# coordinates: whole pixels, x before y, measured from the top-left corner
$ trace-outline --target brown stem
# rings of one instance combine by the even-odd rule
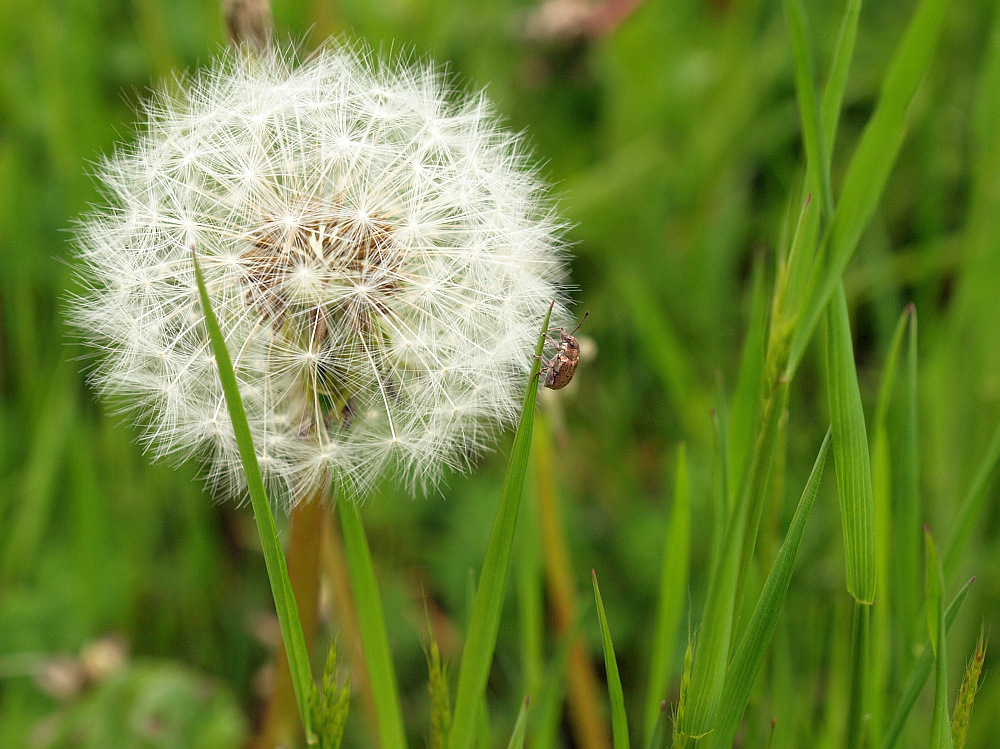
[[[307,651],[315,639],[320,582],[320,547],[323,517],[329,514],[323,501],[324,492],[318,492],[313,498],[299,503],[292,511],[290,540],[288,556],[288,570],[294,596],[297,603]],[[276,677],[260,736],[256,745],[258,749],[274,749],[280,746],[291,746],[303,739],[302,728],[287,658],[283,645],[279,644],[275,652]]]
[[[537,496],[545,572],[556,631],[561,634],[574,623],[577,609],[576,589],[571,570],[571,563],[555,486],[556,469],[552,446],[552,439],[544,419],[536,417],[534,447],[537,469]],[[610,749],[611,744],[592,661],[581,636],[577,636],[571,645],[567,669],[567,685],[569,710],[575,739],[582,749]]]
[[[269,0],[222,0],[223,11],[229,36],[234,45],[248,44],[259,55],[263,55],[269,50],[273,33],[274,22]]]
[[[377,735],[374,728],[377,724],[377,713],[361,642],[360,627],[348,570],[346,556],[341,535],[336,525],[336,518],[333,513],[323,513],[322,569],[331,594],[328,605],[333,610],[328,612],[331,628],[335,631],[339,628],[350,657],[352,688],[360,692],[364,709],[368,718],[366,724],[370,730],[371,746],[377,746]]]

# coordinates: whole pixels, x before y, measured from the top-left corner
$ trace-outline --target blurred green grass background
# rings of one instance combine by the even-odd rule
[[[579,387],[559,399],[554,475],[581,600],[586,600],[591,567],[599,574],[632,715],[639,715],[677,441],[687,441],[693,504],[691,609],[701,610],[710,549],[712,416],[735,383],[755,265],[771,277],[784,216],[803,171],[789,40],[780,4],[771,0],[647,0],[606,37],[586,41],[530,38],[523,32],[535,7],[529,3],[446,0],[274,0],[279,32],[310,48],[332,32],[438,59],[469,86],[485,86],[512,128],[526,131],[574,226],[573,282],[599,355],[578,372]],[[73,283],[67,229],[98,195],[88,164],[131,135],[138,105],[156,80],[206,63],[224,39],[219,7],[208,0],[1,0],[0,19],[0,747],[42,746],[76,721],[106,723],[99,746],[240,746],[260,717],[260,686],[274,633],[265,574],[248,509],[214,504],[197,479],[197,466],[149,465],[129,426],[95,401],[81,373],[83,350],[66,335],[61,305]],[[941,539],[949,537],[957,503],[966,490],[1000,416],[1000,13],[991,0],[958,0],[950,9],[942,45],[911,110],[909,132],[878,212],[845,278],[865,410],[872,415],[881,367],[900,310],[912,300],[920,318],[921,483],[924,519]],[[457,633],[464,622],[468,573],[481,563],[510,437],[471,476],[452,476],[440,495],[413,500],[387,490],[364,508],[413,739],[423,736],[427,710],[423,595]],[[776,746],[822,746],[840,718],[838,675],[850,619],[834,481],[822,486],[757,696],[751,699],[749,745],[777,715]],[[865,5],[832,169],[835,186],[877,98],[879,81],[914,5],[904,0]],[[780,490],[764,517],[760,555],[772,558],[828,423],[818,354],[811,350],[793,387],[787,449],[787,498]],[[1000,626],[1000,505],[992,488],[960,572],[978,579],[948,642],[955,685],[981,627]],[[508,732],[521,699],[516,597],[510,595],[489,692],[498,736]],[[127,675],[65,684],[72,662],[108,635],[125,645]],[[967,746],[992,747],[1000,733],[1000,688],[988,663]],[[807,2],[815,55],[825,70],[842,13],[841,2]],[[356,699],[347,740],[360,747],[367,741],[364,713]],[[596,615],[590,609],[583,620],[595,665],[601,660]],[[447,658],[457,664],[461,638],[441,642]]]

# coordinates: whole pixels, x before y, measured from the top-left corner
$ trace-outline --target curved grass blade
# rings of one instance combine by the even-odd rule
[[[891,615],[898,592],[890,579],[892,568],[890,557],[894,534],[893,475],[887,420],[898,371],[904,336],[913,308],[911,304],[901,315],[891,339],[883,368],[875,413],[872,423],[871,446],[872,487],[875,512],[876,558],[876,589],[879,593],[873,607],[871,622],[871,652],[870,693],[873,698],[869,704],[870,716],[867,732],[870,744],[877,745],[882,732],[885,706],[883,697],[888,691],[889,666],[892,660]]]
[[[528,722],[528,717],[529,697],[526,696],[519,711],[512,734],[506,749],[523,749],[525,744],[525,740]]]
[[[719,709],[718,721],[712,734],[710,746],[714,749],[729,749],[733,743],[749,699],[751,690],[761,667],[790,581],[797,553],[808,517],[818,492],[832,436],[829,430],[822,444],[785,538],[772,567],[746,631],[737,648],[728,670]]]
[[[784,0],[786,21],[788,25],[793,55],[796,88],[803,134],[809,180],[817,191],[823,215],[832,215],[833,211],[829,174],[829,160],[819,117],[820,113],[816,93],[814,67],[810,50],[805,13],[799,0]]]
[[[914,585],[920,574],[921,517],[919,428],[918,415],[918,352],[917,317],[914,309],[909,319],[905,376],[905,409],[900,436],[900,446],[898,458],[899,476],[894,518],[896,587],[897,611],[901,630],[900,647],[903,654],[903,666],[908,666],[912,661],[915,645],[922,640],[919,625],[920,607],[918,586]]]
[[[450,749],[471,749],[476,733],[477,712],[484,695],[497,638],[501,612],[510,566],[511,555],[531,441],[541,356],[552,309],[551,304],[542,324],[509,463],[489,540],[469,623],[469,628],[461,663],[449,745]]]
[[[944,568],[946,581],[953,576],[963,553],[966,549],[986,499],[990,480],[1000,459],[1000,424],[997,425],[985,454],[977,469],[972,482],[957,511],[953,532],[944,554]]]
[[[826,146],[827,172],[829,172],[829,162],[834,146],[841,111],[847,76],[853,55],[862,0],[848,0],[833,55],[830,72],[821,102],[821,119],[823,135]]]
[[[406,745],[405,733],[398,693],[398,689],[374,567],[358,506],[350,497],[340,496],[336,502],[352,586],[356,603],[362,646],[376,709],[376,718],[379,736],[383,749],[404,749]]]
[[[629,738],[627,717],[625,709],[624,695],[616,659],[604,607],[597,580],[596,572],[592,571],[592,577],[595,597],[601,629],[605,664],[611,710],[614,749],[629,749],[630,745]]]
[[[225,341],[212,307],[195,249],[191,248],[195,275],[205,321],[245,474],[254,515],[260,537],[266,567],[285,648],[288,658],[297,704],[307,739],[312,741],[313,733],[308,702],[310,693],[314,689],[305,640],[288,573],[285,557],[280,545],[271,507],[260,472],[256,453],[235,374]]]
[[[944,576],[940,558],[929,529],[925,527],[927,590],[927,619],[931,645],[935,655],[935,692],[932,712],[931,733],[929,745],[930,749],[952,749],[953,743],[949,718],[947,695],[947,658],[945,617],[943,599]]]
[[[934,663],[934,651],[928,639],[921,654],[912,668],[902,695],[882,740],[881,749],[894,749],[900,739],[906,721],[929,677]],[[975,578],[972,578],[961,588],[945,612],[944,621],[944,632],[948,632],[956,619],[970,587]]]
[[[726,484],[729,494],[727,501],[729,506],[735,503],[737,490],[745,474],[752,450],[755,432],[761,407],[766,343],[767,339],[769,297],[766,287],[762,262],[755,262],[753,269],[751,292],[750,318],[741,359],[738,377],[730,411],[728,435],[729,441],[728,480],[722,483]]]
[[[668,704],[666,700],[662,700],[659,706],[657,719],[648,744],[649,749],[667,749],[668,744],[671,737],[670,722]]]
[[[683,610],[685,594],[688,584],[691,515],[690,510],[690,495],[685,444],[681,442],[678,449],[673,503],[666,543],[664,548],[655,632],[652,648],[650,674],[646,698],[645,737],[651,737],[660,715],[660,706],[666,695],[677,634]]]

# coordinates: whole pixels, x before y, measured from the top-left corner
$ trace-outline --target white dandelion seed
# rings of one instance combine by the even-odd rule
[[[427,64],[386,64],[364,50],[331,44],[300,64],[286,51],[258,59],[236,51],[176,92],[158,94],[147,107],[146,127],[133,146],[121,149],[98,170],[110,203],[85,218],[77,241],[86,291],[74,300],[71,320],[103,354],[92,378],[102,393],[115,396],[140,415],[146,443],[156,457],[202,455],[215,489],[241,498],[246,484],[198,300],[190,248],[196,248],[236,372],[263,474],[274,498],[289,505],[334,483],[362,496],[383,475],[392,473],[412,490],[435,486],[446,469],[462,469],[515,416],[538,327],[551,298],[561,298],[564,230],[519,137],[503,129],[485,96],[455,94],[437,69]]]

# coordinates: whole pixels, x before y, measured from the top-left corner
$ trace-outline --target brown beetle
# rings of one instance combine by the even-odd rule
[[[545,387],[555,390],[565,387],[572,379],[579,364],[580,346],[575,334],[579,330],[589,314],[587,311],[574,331],[567,334],[564,327],[553,328],[546,332],[546,337],[556,345],[556,353],[548,363],[541,368],[539,373],[546,372],[543,382]],[[558,342],[547,334],[556,331],[560,331],[560,339]]]

